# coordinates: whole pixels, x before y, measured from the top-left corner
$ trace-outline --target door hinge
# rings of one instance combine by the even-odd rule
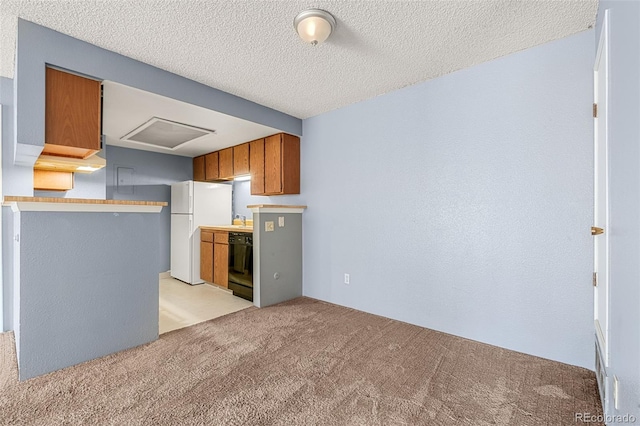
[[[596,118],[597,118],[597,110],[598,112],[597,104],[595,103],[593,103],[593,117]]]
[[[597,287],[598,283],[597,276],[597,272],[594,272],[593,275],[593,286],[596,287]]]

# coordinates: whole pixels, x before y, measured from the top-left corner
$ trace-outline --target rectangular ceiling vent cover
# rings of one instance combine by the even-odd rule
[[[139,144],[157,147],[169,150],[175,150],[187,143],[201,137],[211,134],[215,134],[215,130],[207,129],[176,122],[156,117],[154,117],[149,120],[121,138],[121,140]]]

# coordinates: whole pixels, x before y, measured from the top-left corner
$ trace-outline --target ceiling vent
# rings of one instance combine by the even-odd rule
[[[201,137],[212,134],[215,134],[215,130],[207,129],[193,126],[155,117],[149,120],[121,138],[121,140],[139,144],[162,148],[168,150],[175,150],[187,143]]]

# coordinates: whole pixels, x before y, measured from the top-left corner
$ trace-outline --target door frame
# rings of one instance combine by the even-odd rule
[[[610,242],[609,235],[610,227],[609,196],[610,190],[609,181],[609,165],[608,108],[599,108],[603,103],[608,106],[609,64],[609,10],[605,10],[601,32],[598,41],[598,46],[594,66],[594,103],[598,105],[596,117],[594,117],[594,222],[597,209],[595,195],[598,186],[599,172],[604,174],[605,184],[605,192],[604,196],[605,210],[604,226],[605,232],[599,236],[594,236],[593,242],[594,246],[594,271],[598,271],[598,286],[594,288],[594,326],[598,345],[600,349],[604,366],[608,368],[610,359],[610,305]],[[596,238],[604,238],[604,245],[605,249],[603,254],[606,267],[605,275],[601,275],[597,267],[598,259],[596,249]],[[599,126],[605,126],[604,133],[604,171],[600,171],[597,166],[598,162],[598,146],[600,142],[598,136]],[[605,86],[605,99],[598,99],[598,68],[603,59],[606,75]],[[604,331],[598,319],[598,309],[600,305],[599,290],[604,284],[604,303],[606,322]]]

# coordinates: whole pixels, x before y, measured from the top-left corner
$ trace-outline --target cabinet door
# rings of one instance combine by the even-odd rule
[[[33,172],[33,186],[34,190],[55,191],[65,191],[73,189],[74,185],[74,173],[70,172],[64,172],[34,169]]]
[[[278,193],[282,192],[282,150],[281,135],[279,134],[265,138],[264,164],[265,172],[265,179],[264,192],[268,194]]]
[[[219,151],[219,179],[232,179],[234,174],[233,167],[233,148],[231,147]]]
[[[233,170],[234,176],[245,175],[249,173],[249,143],[245,143],[233,147],[233,160],[234,166]]]
[[[101,110],[101,82],[50,68],[46,68],[45,133],[45,149],[42,153],[81,158],[86,158],[93,154],[101,149],[101,130],[100,126]]]
[[[201,241],[200,246],[200,278],[207,282],[214,282],[214,244],[210,242]]]
[[[214,274],[213,281],[214,283],[223,287],[228,288],[228,252],[229,248],[228,244],[214,243]]]
[[[205,180],[208,181],[215,180],[219,178],[219,156],[218,152],[214,152],[205,155]]]
[[[264,151],[265,143],[264,139],[259,139],[249,143],[250,147],[249,149],[250,161],[249,163],[251,176],[251,195],[262,195],[265,191],[265,166],[264,159],[265,149]]]
[[[198,181],[205,181],[205,157],[203,156],[198,156],[200,157],[195,157],[193,160],[193,180]]]
[[[281,157],[282,161],[281,184],[281,194],[300,194],[300,141],[299,137],[286,134],[282,134],[282,145]]]

